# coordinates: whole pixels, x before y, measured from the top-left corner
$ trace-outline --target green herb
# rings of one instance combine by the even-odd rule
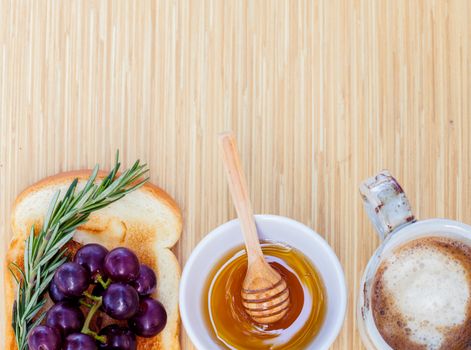
[[[71,240],[77,227],[84,224],[88,219],[91,213],[104,207],[118,200],[130,192],[142,186],[149,178],[141,179],[142,176],[148,172],[147,166],[136,161],[132,167],[116,177],[120,166],[118,151],[115,166],[107,176],[99,183],[95,183],[99,168],[97,164],[94,168],[90,177],[83,188],[76,192],[78,179],[74,179],[63,198],[59,200],[60,192],[55,193],[45,217],[43,225],[39,233],[35,236],[34,227],[31,227],[30,233],[25,243],[24,262],[24,270],[13,262],[9,267],[11,273],[18,285],[16,296],[12,312],[12,325],[19,350],[27,349],[27,336],[30,330],[40,323],[46,314],[39,312],[46,302],[43,296],[58,267],[66,261],[64,246]]]

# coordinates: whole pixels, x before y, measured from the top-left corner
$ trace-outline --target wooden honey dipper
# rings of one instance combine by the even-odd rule
[[[218,135],[228,182],[233,201],[241,224],[248,258],[248,266],[246,275],[242,285],[241,295],[244,307],[248,315],[256,322],[262,324],[270,324],[278,321],[287,313],[290,303],[289,290],[285,281],[280,274],[276,271],[265,261],[258,237],[251,204],[248,193],[245,177],[242,169],[234,135],[230,131]]]

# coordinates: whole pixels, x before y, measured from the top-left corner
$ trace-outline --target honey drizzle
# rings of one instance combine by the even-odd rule
[[[326,294],[320,276],[312,264],[297,250],[279,243],[263,242],[262,249],[269,264],[279,272],[286,281],[289,289],[291,302],[288,313],[278,322],[268,325],[257,324],[248,316],[243,307],[240,292],[243,280],[246,274],[247,262],[245,251],[242,246],[233,250],[223,258],[220,264],[213,269],[207,282],[206,291],[207,299],[202,301],[208,327],[212,329],[214,338],[224,347],[241,350],[248,349],[283,349],[304,348],[310,343],[318,332],[325,317],[326,307]]]

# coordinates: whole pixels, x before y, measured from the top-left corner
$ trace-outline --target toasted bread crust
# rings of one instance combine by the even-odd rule
[[[11,323],[11,309],[13,305],[16,286],[8,270],[8,263],[17,262],[22,266],[24,249],[24,242],[27,232],[22,232],[21,225],[17,221],[17,211],[20,204],[30,196],[46,188],[69,184],[74,179],[87,180],[92,170],[80,170],[60,173],[43,179],[22,191],[13,205],[11,223],[13,234],[6,257],[5,275],[6,319],[5,349],[16,350],[17,348]],[[174,254],[166,253],[178,240],[181,234],[183,222],[181,212],[177,204],[165,191],[149,182],[136,191],[147,193],[170,210],[174,219],[174,234],[171,241],[167,241],[165,246],[154,247],[155,237],[151,237],[144,224],[142,233],[136,228],[131,230],[136,237],[126,237],[126,241],[119,245],[124,245],[136,250],[142,262],[154,267],[159,275],[161,267],[157,263],[158,258],[157,253],[162,253],[165,258],[165,265],[169,264],[172,274],[170,285],[177,284],[180,278],[181,269]],[[172,318],[176,323],[171,326],[171,334],[167,333],[164,340],[160,335],[150,339],[138,338],[138,350],[151,349],[180,349],[179,338],[179,317],[178,308],[169,310],[172,314]],[[178,299],[178,284],[174,295],[170,296],[172,306]],[[97,178],[103,178],[108,173],[100,171]],[[167,283],[161,277],[159,283]],[[84,228],[85,232],[90,228]],[[139,248],[140,244],[144,248]]]
[[[46,187],[63,183],[69,183],[76,178],[80,180],[87,180],[89,177],[92,171],[91,169],[85,169],[83,170],[78,170],[62,172],[57,174],[46,177],[23,190],[17,197],[13,205],[11,217],[11,224],[14,236],[19,232],[14,231],[16,230],[15,221],[15,214],[17,206],[25,197]],[[166,203],[174,212],[175,216],[179,218],[180,226],[179,232],[181,232],[183,223],[181,210],[173,198],[163,190],[157,186],[149,182],[147,182],[141,189],[150,193],[158,199]],[[108,173],[104,171],[99,171],[97,176],[98,180],[104,178]]]

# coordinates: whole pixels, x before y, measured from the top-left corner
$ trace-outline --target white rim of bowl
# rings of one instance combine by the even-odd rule
[[[343,269],[337,256],[330,245],[315,231],[302,223],[290,218],[282,216],[267,214],[259,214],[255,215],[255,220],[274,221],[282,221],[298,227],[302,231],[308,230],[313,234],[312,237],[329,255],[333,266],[338,276],[340,276],[340,283],[343,287],[340,293],[341,297],[339,309],[339,317],[336,317],[334,325],[330,328],[324,350],[327,349],[336,339],[343,325],[346,316],[347,300],[347,289],[345,277]],[[218,234],[229,226],[233,226],[238,224],[238,219],[233,219],[218,226],[209,232],[196,246],[193,250],[184,267],[180,282],[179,295],[179,307],[181,319],[186,332],[194,345],[198,349],[204,349],[205,347],[200,341],[198,337],[192,329],[185,326],[190,323],[186,313],[182,310],[189,310],[183,296],[183,292],[187,287],[187,283],[189,270],[186,266],[191,266],[199,253],[205,249],[212,237]]]

